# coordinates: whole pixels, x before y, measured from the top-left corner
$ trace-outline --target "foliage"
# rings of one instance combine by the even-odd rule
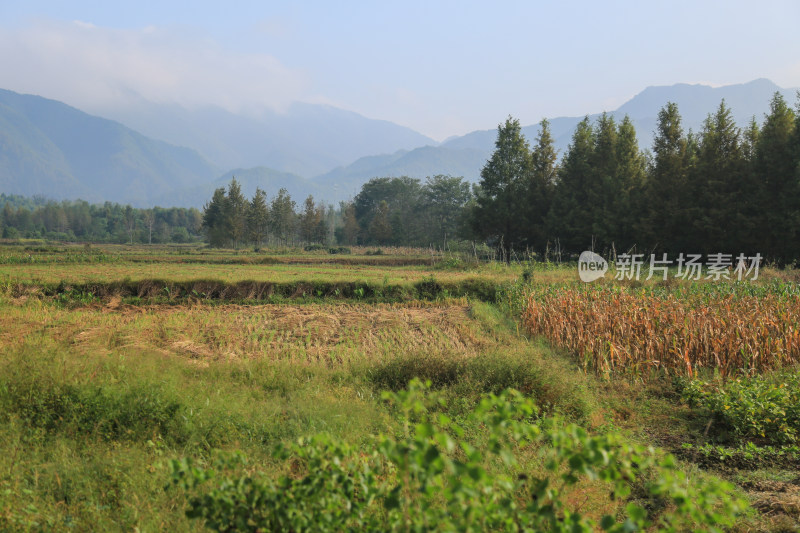
[[[248,242],[258,246],[272,238],[284,246],[300,241],[332,244],[334,235],[339,245],[407,245],[448,248],[453,239],[477,239],[494,248],[506,262],[518,254],[536,252],[541,258],[553,249],[558,257],[592,248],[604,255],[634,248],[667,254],[720,252],[761,256],[784,267],[800,259],[800,116],[776,93],[761,127],[753,120],[743,133],[735,124],[732,111],[723,101],[697,134],[684,131],[678,106],[668,101],[658,114],[651,154],[640,150],[632,121],[603,114],[592,124],[587,116],[575,129],[568,149],[559,160],[546,119],[531,147],[522,135],[519,121],[510,117],[499,128],[494,151],[472,191],[464,178],[441,175],[429,176],[423,181],[409,177],[377,177],[364,184],[352,202],[343,202],[338,209],[307,199],[300,214],[286,191],[279,191],[267,206],[265,193],[259,190],[251,201],[244,201],[235,180],[214,192],[202,215],[197,209],[166,209],[140,210],[108,203],[91,207],[87,202],[52,202],[39,197],[29,199],[8,195],[0,196],[0,237],[7,239],[35,238],[88,242],[191,242],[201,237],[201,226],[212,246],[241,246]]]
[[[697,446],[690,443],[684,443],[680,451],[680,455],[704,466],[713,467],[722,467],[742,469],[753,469],[769,467],[784,467],[796,471],[800,462],[800,447],[796,445],[766,446],[759,446],[749,441],[743,444],[733,447],[709,443]]]
[[[651,450],[625,444],[613,435],[591,436],[577,426],[564,426],[557,420],[538,420],[536,406],[513,389],[483,399],[463,425],[436,411],[444,402],[419,381],[412,381],[407,390],[382,395],[404,427],[398,436],[382,435],[364,451],[323,434],[277,449],[273,457],[286,463],[289,472],[276,480],[241,471],[242,457],[223,458],[212,468],[203,468],[186,459],[171,462],[173,482],[189,493],[188,517],[204,519],[207,526],[218,531],[306,530],[310,528],[320,531],[364,530],[419,531],[434,529],[449,531],[485,531],[489,530],[562,531],[633,531],[657,525],[660,530],[674,531],[682,527],[718,531],[744,510],[745,503],[729,493],[731,487],[724,483],[690,483],[671,458],[657,459]],[[607,483],[612,499],[628,499],[633,483],[644,483],[646,497],[670,502],[671,508],[656,516],[632,500],[615,514],[605,514],[599,524],[571,508],[565,497],[572,486],[587,478]],[[541,448],[544,476],[527,473],[518,455],[531,448]],[[474,434],[469,428],[483,428]]]
[[[777,260],[782,263],[787,263],[799,256],[797,229],[800,224],[798,217],[798,203],[800,196],[800,167],[800,114],[796,114],[787,105],[780,93],[776,93],[770,104],[770,112],[766,117],[762,128],[754,145],[754,152],[752,160],[753,172],[756,185],[751,191],[751,198],[760,208],[754,221],[752,233],[757,245],[764,250],[764,254]]]
[[[496,149],[481,171],[481,179],[476,189],[476,200],[471,215],[471,222],[473,230],[477,235],[494,243],[500,251],[503,260],[509,261],[512,249],[524,248],[527,242],[526,216],[523,215],[529,198],[528,187],[533,181],[531,177],[533,166],[529,144],[522,134],[519,120],[508,117],[504,124],[499,125],[495,145]]]
[[[17,201],[0,202],[0,236],[7,238],[42,238],[65,241],[123,243],[133,242],[144,243],[155,243],[176,242],[173,233],[181,228],[189,241],[199,240],[202,218],[198,209],[170,208],[139,209],[108,202],[101,204],[90,204],[82,200],[57,202],[40,198],[23,201],[18,197]]]
[[[443,175],[428,176],[424,183],[417,179],[407,177],[391,178],[375,178],[366,183],[350,205],[344,206],[344,225],[341,242],[352,243],[356,240],[366,244],[427,246],[433,244],[445,247],[448,241],[462,233],[465,209],[472,198],[469,183],[462,178]]]
[[[231,246],[235,248],[248,241],[259,247],[269,235],[279,240],[283,246],[295,238],[298,225],[298,216],[295,211],[296,205],[285,189],[280,189],[277,196],[267,205],[265,192],[257,188],[254,197],[248,202],[243,196],[238,182],[233,177],[227,191],[222,187],[216,190],[210,202],[203,207],[203,225],[211,245],[215,247]],[[313,197],[306,199],[306,217],[311,216],[312,220],[303,219],[305,223],[304,230],[311,231],[310,235],[301,234],[308,241],[317,240],[327,232],[323,207],[315,207]]]
[[[741,439],[778,444],[796,444],[800,435],[800,372],[770,375],[757,375],[750,377],[739,377],[722,383],[697,379],[689,381],[683,384],[681,393],[684,400],[701,412],[703,416],[713,418],[712,431],[724,440]]]
[[[254,195],[249,204],[246,215],[247,219],[247,227],[249,234],[250,241],[257,246],[261,245],[265,240],[269,232],[269,209],[266,202],[266,193],[261,189],[257,187]]]
[[[324,243],[327,240],[328,232],[326,210],[324,205],[319,205],[315,204],[313,196],[309,195],[305,201],[303,210],[299,217],[299,231],[301,239],[306,242]]]

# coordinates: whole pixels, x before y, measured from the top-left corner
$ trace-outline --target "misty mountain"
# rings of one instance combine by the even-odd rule
[[[310,194],[317,200],[328,201],[333,201],[327,190],[295,174],[279,171],[265,167],[257,167],[246,169],[238,169],[230,171],[213,181],[192,186],[172,191],[164,196],[164,205],[187,206],[201,207],[211,199],[215,189],[222,187],[227,188],[234,176],[241,187],[242,192],[247,199],[251,199],[254,195],[257,187],[265,191],[269,200],[275,196],[281,188],[287,189],[298,205]]]
[[[742,126],[746,126],[753,117],[761,124],[765,113],[769,112],[769,102],[775,92],[781,92],[790,105],[794,103],[796,96],[796,89],[783,89],[767,79],[762,78],[746,83],[719,87],[715,88],[703,85],[676,84],[669,86],[655,86],[649,87],[621,106],[615,113],[621,116],[627,114],[633,118],[656,118],[660,110],[668,100],[677,104],[685,123],[685,127],[690,127],[695,131],[699,131],[707,114],[714,112],[722,99],[726,100],[726,105],[731,108],[735,120]]]
[[[340,167],[310,180],[329,192],[329,197],[338,200],[354,197],[360,191],[361,185],[373,177],[391,177],[408,176],[422,178],[439,174],[446,174],[464,177],[471,180],[477,180],[481,168],[486,160],[486,155],[483,151],[472,148],[455,148],[426,146],[409,151],[402,150],[389,155],[370,156],[359,159],[354,163],[345,167]]]
[[[437,143],[431,139],[412,130],[387,121],[366,118],[356,113],[329,106],[294,102],[285,112],[265,111],[255,118],[237,115],[216,107],[188,110],[177,105],[162,105],[141,101],[128,107],[104,110],[99,113],[122,123],[148,136],[174,144],[191,147],[222,168],[267,167],[308,177],[318,175],[367,155],[386,153]]]
[[[164,193],[214,178],[220,171],[193,150],[150,139],[116,122],[95,117],[59,102],[39,97],[0,90],[0,191],[28,196],[41,195],[58,199],[79,197],[92,202],[113,201],[145,206],[158,202]]]
[[[767,79],[759,79],[748,83],[714,88],[702,85],[677,84],[669,86],[657,86],[649,87],[615,110],[608,112],[619,121],[627,114],[634,123],[642,148],[650,148],[659,112],[668,101],[676,103],[681,114],[684,129],[699,132],[707,115],[716,111],[723,98],[740,127],[746,127],[753,116],[760,124],[769,109],[769,103],[775,92],[780,92],[791,105],[796,99],[796,89],[782,89]],[[460,137],[452,138],[442,143],[442,147],[472,148],[489,152],[493,150],[497,130],[480,130]],[[558,148],[566,149],[575,127],[583,117],[559,117],[550,120],[551,132]],[[532,144],[539,130],[538,125],[530,125],[521,130]],[[601,113],[589,114],[590,121],[595,121]]]
[[[707,115],[715,111],[723,98],[732,110],[734,118],[741,127],[746,127],[753,116],[760,124],[769,109],[769,102],[776,91],[780,91],[790,104],[795,102],[797,89],[782,89],[767,79],[759,79],[748,83],[714,88],[708,86],[683,84],[649,87],[609,114],[620,120],[627,114],[633,120],[642,149],[650,149],[659,111],[668,102],[676,102],[681,113],[684,129],[699,132]],[[391,155],[365,157],[346,167],[336,169],[312,180],[351,194],[372,177],[406,175],[419,178],[442,173],[462,176],[471,181],[478,181],[481,168],[493,151],[497,133],[494,129],[475,131],[459,137],[452,137],[435,147],[429,146],[408,152],[399,152]],[[549,119],[555,146],[561,156],[566,152],[576,125],[584,117],[560,117]],[[539,125],[523,126],[522,132],[532,145],[539,132]],[[601,114],[588,115],[593,123]],[[413,160],[413,165],[407,163],[408,158]]]

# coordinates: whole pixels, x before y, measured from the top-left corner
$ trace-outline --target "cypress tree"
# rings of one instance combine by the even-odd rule
[[[531,158],[529,144],[522,135],[519,121],[509,116],[504,124],[499,125],[494,152],[481,171],[481,178],[476,191],[477,196],[471,219],[472,227],[476,234],[494,242],[504,260],[511,261],[511,249],[524,247],[526,243],[525,210],[527,197],[526,190],[531,170]]]
[[[551,205],[558,170],[557,159],[557,153],[551,133],[548,119],[543,119],[531,153],[531,170],[528,181],[527,194],[526,218],[528,230],[527,241],[534,250],[542,253],[546,247],[548,236],[547,232],[548,216]]]
[[[598,193],[593,188],[591,181],[593,177],[592,163],[594,144],[594,133],[587,116],[577,126],[557,174],[558,178],[554,191],[552,207],[548,216],[549,233],[560,243],[562,249],[572,252],[579,252],[593,246],[593,234],[592,229],[595,206],[591,203],[597,201]]]
[[[225,230],[225,222],[224,218],[226,199],[225,187],[222,187],[215,190],[211,200],[204,205],[203,213],[202,226],[206,233],[211,247],[221,247],[225,245],[227,241],[227,234]]]
[[[717,252],[736,253],[739,239],[737,225],[741,220],[740,193],[745,182],[745,158],[740,142],[740,131],[734,121],[730,110],[722,100],[715,114],[707,116],[700,138],[697,162],[692,168],[690,175],[691,203],[688,207],[692,230],[692,235],[689,241],[692,252],[712,253]]]
[[[252,242],[258,246],[262,244],[267,237],[269,229],[269,210],[266,200],[266,193],[261,189],[257,187],[254,195],[248,206],[247,221],[248,234]]]
[[[247,233],[247,219],[248,203],[241,191],[241,187],[237,180],[233,177],[228,187],[227,200],[225,204],[225,224],[228,237],[232,243],[235,249],[242,243]]]
[[[613,234],[616,242],[621,250],[626,250],[640,243],[642,227],[642,218],[645,211],[643,204],[643,189],[646,178],[647,161],[639,146],[634,125],[627,114],[618,127],[616,148],[617,166],[617,176],[615,181],[616,193],[612,198],[610,210],[614,224]]]
[[[276,197],[272,200],[270,208],[270,225],[272,233],[280,240],[282,244],[286,244],[294,235],[296,220],[296,215],[295,211],[296,205],[285,188],[281,188]]]
[[[317,240],[319,220],[319,212],[315,204],[313,196],[309,194],[304,203],[304,208],[299,218],[300,236],[302,240],[309,243]]]
[[[689,233],[686,228],[686,203],[689,197],[687,174],[692,162],[691,137],[684,136],[680,116],[677,105],[670,102],[660,110],[653,145],[653,160],[646,180],[643,196],[648,210],[643,215],[643,240],[652,248],[672,254],[684,252]]]
[[[622,190],[618,171],[617,152],[617,130],[614,118],[606,113],[602,113],[594,128],[594,145],[589,159],[590,165],[590,171],[587,183],[588,204],[587,208],[591,217],[591,225],[585,231],[594,238],[595,246],[601,249],[607,249],[612,245],[617,237],[616,230],[616,209]]]
[[[766,117],[756,144],[754,167],[760,192],[759,198],[760,212],[757,234],[761,237],[762,254],[775,260],[780,263],[784,263],[796,257],[798,232],[798,195],[800,191],[798,184],[798,151],[799,145],[795,113],[789,108],[781,94],[776,92],[770,104],[770,112]]]

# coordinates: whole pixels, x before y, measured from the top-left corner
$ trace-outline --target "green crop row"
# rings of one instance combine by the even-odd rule
[[[710,430],[723,441],[745,439],[758,442],[780,444],[790,444],[797,443],[800,436],[800,372],[781,372],[771,375],[757,375],[750,377],[741,377],[724,382],[699,380],[686,380],[681,385],[681,396],[702,415],[712,420]]]

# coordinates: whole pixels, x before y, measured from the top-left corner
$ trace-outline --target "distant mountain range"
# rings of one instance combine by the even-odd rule
[[[483,130],[451,138],[440,144],[408,128],[327,106],[295,103],[285,113],[270,112],[255,118],[242,117],[217,108],[193,110],[144,102],[124,108],[103,111],[104,118],[93,116],[56,101],[0,89],[0,192],[63,199],[81,198],[94,202],[109,200],[143,206],[156,205],[203,206],[215,188],[226,185],[234,174],[242,184],[244,193],[250,197],[258,185],[271,196],[284,186],[299,204],[309,194],[331,203],[354,196],[365,182],[373,177],[406,175],[419,178],[440,174],[458,175],[477,182],[482,167],[494,148],[496,130]],[[648,88],[609,114],[619,119],[628,114],[634,122],[643,149],[650,146],[659,110],[669,101],[677,103],[686,129],[700,130],[704,119],[725,99],[739,125],[745,126],[754,115],[761,122],[774,92],[780,91],[791,104],[795,103],[796,89],[782,89],[765,78],[747,83],[716,88],[683,84]],[[560,117],[549,120],[557,149],[563,154],[581,117]],[[531,143],[538,133],[538,125],[525,126],[522,131]]]
[[[769,109],[769,103],[775,92],[781,92],[791,106],[795,102],[797,89],[783,89],[766,79],[759,79],[748,83],[714,88],[702,85],[677,84],[670,86],[649,87],[609,114],[619,121],[627,114],[634,123],[642,149],[650,148],[659,112],[668,101],[677,104],[682,117],[684,130],[700,131],[707,115],[715,111],[723,99],[731,109],[735,120],[741,126],[746,126],[753,117],[760,123]],[[370,157],[364,158],[346,167],[316,178],[329,185],[338,183],[351,186],[372,175],[395,176],[407,174],[404,161],[413,159],[419,168],[429,169],[428,173],[408,174],[417,177],[438,173],[438,169],[447,168],[443,161],[451,162],[457,149],[466,167],[463,172],[454,172],[472,181],[477,181],[483,164],[490,156],[494,148],[497,130],[478,130],[462,136],[450,138],[436,148],[427,147],[380,158]],[[583,117],[557,117],[549,120],[554,143],[561,155],[566,151],[576,126]],[[540,129],[538,124],[523,127],[522,132],[532,145]],[[590,120],[595,121],[601,114],[589,115]],[[477,166],[469,161],[481,161]]]
[[[192,149],[175,146],[148,138],[118,123],[92,116],[57,101],[0,90],[0,191],[31,196],[42,195],[56,199],[79,197],[94,202],[113,201],[147,205],[169,191],[190,186],[200,181],[212,180],[221,171]]]
[[[373,177],[388,176],[392,177],[407,176],[423,179],[428,176],[443,174],[465,177],[471,181],[476,180],[490,153],[489,151],[469,147],[463,148],[444,146],[425,146],[411,150],[401,150],[391,154],[364,157],[347,166],[337,168],[320,176],[315,177],[311,181],[329,192],[331,198],[338,199],[353,197],[360,190],[361,185]]]
[[[102,112],[103,116],[115,120],[147,136],[177,145],[192,147],[218,166],[225,169],[265,166],[280,171],[310,177],[325,173],[335,167],[348,164],[365,155],[389,153],[404,149],[408,150],[428,144],[436,144],[434,140],[405,127],[383,120],[368,119],[356,113],[325,105],[294,103],[284,112],[266,111],[257,117],[246,117],[234,114],[217,107],[207,107],[191,111],[176,105],[161,105],[140,101],[139,103]]]
[[[221,187],[226,187],[234,176],[239,183],[243,193],[248,200],[253,196],[257,187],[268,193],[268,200],[276,194],[282,188],[287,189],[295,202],[300,205],[310,193],[317,200],[333,202],[325,188],[296,174],[278,171],[267,167],[255,167],[253,168],[232,170],[210,182],[206,182],[190,187],[175,190],[165,195],[161,201],[164,205],[175,206],[191,206],[200,207],[210,200],[215,189]]]

